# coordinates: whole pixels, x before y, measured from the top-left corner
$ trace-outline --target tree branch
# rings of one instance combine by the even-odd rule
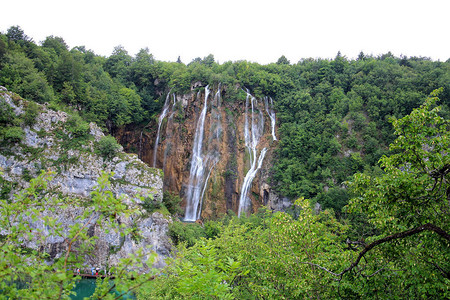
[[[320,266],[320,265],[309,262],[299,262],[302,264],[307,264],[313,266],[314,266],[323,270],[337,277],[341,276],[343,274],[341,273],[335,273],[329,270],[324,267]]]
[[[427,224],[402,232],[391,235],[381,239],[375,241],[366,246],[360,253],[356,260],[347,268],[339,274],[340,276],[351,270],[358,265],[360,261],[368,251],[379,245],[392,240],[404,238],[421,232],[427,230],[435,232],[449,241],[450,241],[450,235],[440,228],[428,222]]]
[[[307,262],[303,264],[308,264],[319,268],[337,277],[341,277],[346,273],[350,271],[358,265],[360,261],[364,256],[364,255],[375,247],[379,245],[393,240],[400,239],[411,236],[426,230],[435,232],[446,240],[450,241],[450,234],[445,231],[441,228],[431,223],[425,224],[412,229],[391,235],[375,241],[365,246],[365,247],[359,254],[356,260],[348,267],[339,273],[335,273],[319,265],[313,263]]]

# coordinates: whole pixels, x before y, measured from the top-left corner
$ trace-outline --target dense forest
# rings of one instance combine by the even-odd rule
[[[296,202],[288,213],[264,211],[249,217],[226,216],[222,219],[205,222],[204,226],[175,222],[170,233],[179,246],[177,254],[162,275],[141,286],[137,295],[143,299],[291,299],[316,298],[450,298],[450,203],[448,199],[449,146],[450,62],[433,61],[425,57],[396,57],[389,53],[374,57],[360,53],[357,59],[351,60],[338,53],[334,59],[304,59],[293,64],[282,55],[277,62],[266,65],[245,61],[216,63],[213,54],[188,63],[159,61],[145,48],[132,57],[123,46],[117,46],[109,57],[100,56],[82,46],[69,49],[62,37],[49,36],[38,45],[16,25],[0,35],[0,84],[28,100],[48,104],[50,108],[76,112],[84,121],[95,122],[109,134],[126,125],[141,127],[156,120],[169,90],[179,93],[189,92],[194,81],[212,85],[222,85],[229,101],[245,101],[244,87],[257,96],[269,96],[274,99],[280,138],[271,176],[276,191]],[[310,208],[318,201],[322,211],[315,212]],[[0,139],[6,139],[4,127],[0,132]]]

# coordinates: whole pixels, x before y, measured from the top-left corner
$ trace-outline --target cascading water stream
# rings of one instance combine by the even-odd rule
[[[277,140],[275,133],[276,117],[275,113],[273,109],[273,101],[271,97],[265,97],[264,99],[265,103],[266,111],[270,118],[271,122],[271,126],[273,139],[274,141]],[[270,106],[269,103],[269,98],[270,100]]]
[[[206,190],[207,184],[208,181],[212,171],[214,167],[217,163],[218,162],[218,158],[215,160],[214,160],[213,164],[210,169],[206,178],[204,186],[202,192],[200,200],[199,207],[197,214],[196,219],[200,219],[201,212],[202,208],[202,205],[203,201],[202,201],[204,194]]]
[[[155,143],[154,147],[153,158],[153,167],[156,167],[157,153],[157,151],[159,143],[160,135],[160,131],[163,119],[165,118],[168,112],[170,104],[169,102],[170,96],[170,90],[169,92],[166,97],[166,98],[161,115],[159,116],[159,120],[157,134]]]
[[[248,197],[248,193],[251,187],[252,182],[257,172],[261,168],[267,149],[263,148],[258,159],[257,158],[257,147],[259,140],[263,133],[264,121],[262,111],[259,112],[259,120],[255,120],[254,102],[258,101],[247,92],[245,112],[245,123],[244,132],[245,144],[248,150],[250,158],[250,168],[244,178],[239,201],[239,205],[238,216],[247,212],[250,205],[250,200]],[[251,104],[251,124],[249,124],[249,110],[248,112],[249,101]]]
[[[142,144],[143,130],[141,130],[139,141],[139,147],[138,158],[141,159],[142,159]]]
[[[205,91],[204,106],[199,117],[194,137],[194,141],[192,155],[188,188],[186,196],[187,203],[184,221],[195,221],[199,218],[201,211],[200,212],[203,190],[207,182],[205,179],[205,170],[207,165],[208,159],[202,157],[202,150],[204,134],[204,126],[207,109],[207,101],[210,91],[208,86],[206,86]]]

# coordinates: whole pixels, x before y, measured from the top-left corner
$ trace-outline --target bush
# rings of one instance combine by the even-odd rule
[[[12,124],[14,119],[15,119],[15,115],[11,106],[4,101],[2,100],[0,100],[0,124]]]
[[[30,126],[30,127],[34,125],[36,121],[36,118],[38,114],[39,110],[39,106],[34,102],[30,102],[32,101],[28,102],[25,108],[24,121],[25,125]]]
[[[168,234],[171,238],[175,245],[185,242],[187,247],[190,247],[194,245],[198,239],[202,237],[206,237],[205,230],[199,224],[195,223],[184,223],[179,221],[169,224],[169,230]]]
[[[15,127],[9,127],[5,132],[4,136],[4,140],[9,141],[7,142],[15,143],[20,142],[23,138],[25,134],[22,128],[14,126]]]
[[[117,142],[115,138],[109,135],[101,138],[98,142],[96,146],[98,153],[105,158],[111,158],[115,156],[120,149],[121,147]]]
[[[181,214],[182,210],[180,204],[182,200],[179,196],[174,193],[169,192],[165,191],[163,195],[163,204],[172,215]]]
[[[11,191],[15,189],[18,183],[16,182],[11,182],[6,180],[1,177],[0,178],[0,199],[9,199],[9,194],[10,196]]]
[[[144,200],[143,204],[142,202],[142,206],[148,213],[152,213],[158,209],[160,209],[162,204],[159,202],[152,199],[154,198],[150,197],[146,197]]]
[[[213,239],[217,237],[221,232],[223,227],[223,223],[219,221],[220,222],[214,221],[208,221],[204,223],[204,229],[206,237],[209,238]]]
[[[90,128],[88,123],[83,120],[79,115],[75,114],[76,115],[71,115],[68,119],[66,123],[67,129],[70,133],[72,133],[74,137],[80,137],[88,134]]]

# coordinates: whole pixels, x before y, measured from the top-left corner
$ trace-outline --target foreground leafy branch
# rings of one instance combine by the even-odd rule
[[[308,264],[319,268],[337,277],[341,277],[346,273],[357,267],[363,257],[371,250],[377,246],[390,241],[398,239],[402,239],[419,233],[425,231],[432,231],[436,233],[442,237],[450,242],[450,234],[446,232],[441,228],[430,223],[428,223],[418,227],[405,231],[391,235],[375,241],[365,246],[363,250],[359,254],[356,260],[348,267],[339,273],[335,273],[320,265],[308,262],[304,262],[304,264]]]
[[[408,115],[401,119],[393,119],[392,122],[397,138],[390,146],[391,155],[382,157],[380,161],[385,173],[377,177],[364,174],[356,174],[348,184],[355,196],[349,203],[347,211],[367,216],[369,222],[376,227],[381,236],[387,236],[379,238],[364,246],[354,261],[340,273],[328,273],[341,277],[359,265],[362,259],[376,248],[381,250],[373,255],[383,262],[390,261],[393,266],[399,266],[402,270],[396,274],[405,274],[401,284],[407,283],[415,291],[411,296],[430,295],[432,287],[441,293],[448,293],[450,263],[448,252],[450,244],[450,205],[449,201],[450,181],[450,152],[450,122],[441,115],[437,96],[443,89],[433,92],[419,108],[415,109]],[[432,234],[416,235],[427,231],[436,233],[440,238]],[[436,278],[436,270],[442,275],[441,279]],[[424,260],[424,257],[432,258],[432,261]]]
[[[93,251],[97,237],[88,234],[89,228],[94,225],[102,228],[106,231],[114,231],[123,236],[129,234],[132,229],[119,222],[118,218],[138,214],[137,208],[125,204],[123,200],[114,196],[109,187],[109,174],[103,173],[98,180],[98,184],[92,193],[87,206],[75,219],[74,225],[62,224],[55,216],[63,211],[72,207],[79,207],[86,206],[86,199],[78,199],[60,198],[49,195],[46,189],[48,183],[52,177],[50,173],[43,173],[35,179],[32,179],[29,187],[23,190],[10,200],[0,199],[0,230],[1,234],[0,249],[2,256],[0,263],[0,289],[2,296],[12,299],[69,299],[73,293],[73,289],[79,277],[73,277],[73,268],[83,265],[86,256]],[[120,260],[115,266],[110,266],[110,271],[115,274],[115,281],[112,288],[109,284],[109,280],[104,280],[98,284],[95,294],[96,299],[111,298],[108,294],[113,288],[127,292],[132,291],[147,281],[155,279],[153,273],[144,274],[134,271],[146,265],[150,267],[157,256],[155,252],[144,261],[144,251],[137,251]],[[46,252],[49,236],[62,238],[63,253],[60,258],[55,258],[51,264],[47,263],[50,255]]]

